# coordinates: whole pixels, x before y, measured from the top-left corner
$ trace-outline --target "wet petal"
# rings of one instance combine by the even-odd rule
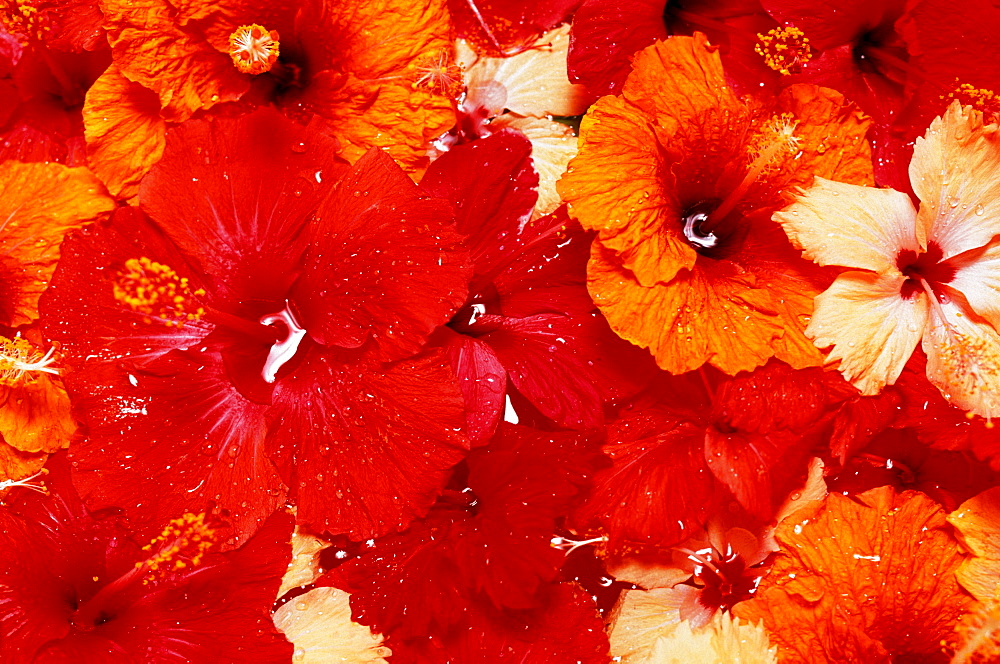
[[[897,255],[902,249],[919,250],[914,228],[917,213],[907,195],[890,189],[878,189],[816,178],[814,185],[800,194],[792,205],[774,214],[773,218],[782,225],[792,242],[803,250],[803,256],[822,265],[835,265],[884,272],[895,268]]]
[[[848,272],[841,275],[828,290],[817,297],[812,321],[806,331],[820,348],[833,347],[828,356],[828,362],[840,361],[840,372],[866,395],[877,394],[884,386],[895,382],[924,332],[928,315],[927,297],[921,290],[911,299],[902,298],[900,291],[905,278],[900,274],[884,276],[861,272]]]
[[[957,529],[964,544],[974,556],[962,563],[957,573],[959,582],[978,600],[985,602],[994,598],[1000,585],[1000,487],[994,487],[966,501],[954,512],[948,516],[948,521]]]
[[[392,654],[388,647],[382,646],[382,635],[374,634],[369,628],[352,621],[349,593],[332,587],[319,587],[292,599],[280,607],[273,615],[275,625],[293,644],[295,649],[292,660],[293,664],[330,664],[346,662],[352,664],[387,664],[386,658]]]

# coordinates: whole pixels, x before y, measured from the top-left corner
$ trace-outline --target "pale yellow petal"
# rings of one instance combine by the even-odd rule
[[[814,315],[805,333],[821,348],[832,346],[827,362],[840,361],[840,372],[866,395],[878,394],[884,386],[895,382],[924,332],[927,322],[927,297],[921,290],[911,299],[903,298],[899,292],[906,278],[900,274],[880,275],[857,271],[841,274],[831,287],[816,298]]]
[[[275,611],[273,618],[275,625],[293,644],[295,649],[292,660],[293,664],[388,664],[386,658],[391,655],[390,649],[382,645],[382,637],[371,633],[369,628],[352,621],[348,593],[332,587],[320,587],[312,590],[288,602]]]
[[[950,300],[931,307],[928,329],[923,338],[923,348],[927,356],[927,377],[949,401],[958,407],[988,418],[1000,417],[1000,334],[987,322],[973,313],[965,310],[957,300]]]
[[[940,245],[946,259],[968,250],[983,246],[1000,232],[1000,154],[1000,126],[984,125],[982,113],[970,107],[962,107],[956,100],[942,116],[935,119],[924,137],[917,138],[909,170],[912,185],[921,203],[918,220],[918,233],[925,233],[927,241],[935,241]]]
[[[320,576],[319,557],[320,552],[331,545],[329,542],[303,531],[297,526],[292,537],[292,559],[284,576],[277,597],[281,597],[290,590],[313,583]]]
[[[532,163],[539,176],[538,199],[534,212],[534,218],[552,213],[562,202],[556,188],[556,183],[566,170],[568,163],[577,153],[577,139],[571,128],[565,125],[551,120],[535,118],[519,118],[508,114],[497,118],[492,125],[499,127],[512,127],[522,132],[532,143]]]
[[[649,590],[627,590],[620,599],[610,631],[610,652],[612,657],[627,664],[632,664],[650,661],[648,657],[658,638],[671,635],[680,623],[679,607],[684,595],[671,588],[656,588]]]
[[[955,259],[960,262],[954,277],[948,284],[963,294],[975,312],[982,316],[995,328],[1000,329],[1000,242],[996,242],[969,256],[967,260]]]
[[[569,116],[582,114],[586,110],[588,101],[584,86],[570,83],[566,72],[566,60],[569,42],[569,24],[544,34],[533,47],[517,55],[507,58],[479,58],[466,72],[468,99],[473,105],[481,105],[498,115],[505,109],[523,116],[545,117],[549,115]],[[502,87],[503,99],[499,102],[494,82]],[[463,50],[460,57],[467,57]]]
[[[916,211],[907,195],[890,189],[879,189],[836,182],[817,177],[813,186],[798,196],[793,204],[772,216],[780,223],[794,245],[803,249],[803,256],[822,265],[835,265],[881,272],[895,268],[897,254],[904,249],[919,250],[915,231]]]
[[[761,623],[754,624],[734,618],[728,613],[718,612],[707,626],[692,630],[688,621],[683,621],[671,635],[657,639],[646,662],[653,664],[778,664],[777,647],[770,644],[766,630]]]

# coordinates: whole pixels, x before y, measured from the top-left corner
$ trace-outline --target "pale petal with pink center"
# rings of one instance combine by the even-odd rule
[[[917,138],[909,170],[912,186],[921,202],[916,232],[924,239],[937,242],[942,248],[945,259],[985,245],[1000,232],[1000,168],[1000,125],[984,125],[982,113],[954,102],[942,116],[935,119],[924,137]]]
[[[923,339],[923,348],[927,356],[927,377],[949,401],[958,407],[988,418],[1000,417],[1000,334],[985,320],[964,308],[957,299],[950,299],[931,307],[929,325]]]
[[[792,205],[774,214],[773,219],[782,225],[793,244],[802,248],[804,257],[823,265],[835,265],[883,272],[895,268],[898,254],[903,249],[920,251],[914,228],[917,213],[907,195],[890,189],[877,189],[832,181],[817,177],[813,186],[800,195]]]
[[[828,357],[829,364],[840,360],[840,372],[866,395],[877,394],[884,386],[895,382],[924,332],[927,321],[927,295],[918,291],[912,299],[901,297],[900,291],[906,278],[897,271],[886,275],[852,271],[840,275],[828,290],[816,297],[814,315],[805,333],[821,348],[833,346]]]

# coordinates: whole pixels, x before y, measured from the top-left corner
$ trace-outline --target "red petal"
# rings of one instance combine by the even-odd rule
[[[507,378],[506,370],[488,344],[468,336],[448,331],[444,347],[457,378],[466,406],[467,433],[473,445],[486,444],[492,436],[504,410]]]
[[[543,32],[565,21],[581,0],[556,0],[541,3],[531,0],[448,0],[448,7],[458,37],[472,41],[479,52],[493,56],[502,56],[506,52],[530,44]]]
[[[370,338],[383,360],[395,360],[418,352],[433,329],[444,323],[465,300],[468,275],[467,252],[459,247],[461,238],[452,231],[450,206],[441,200],[425,198],[409,178],[383,151],[373,149],[355,164],[349,175],[339,182],[332,196],[320,206],[302,278],[293,290],[293,298],[304,318],[304,325],[312,338],[322,344],[356,348]]]

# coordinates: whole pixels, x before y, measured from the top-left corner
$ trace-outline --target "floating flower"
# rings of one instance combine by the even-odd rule
[[[43,327],[65,350],[68,384],[90,435],[72,450],[75,481],[91,508],[118,507],[144,533],[184,509],[225,513],[236,542],[244,541],[292,490],[299,521],[315,529],[365,538],[401,529],[431,506],[452,467],[465,454],[462,399],[442,352],[420,353],[433,329],[446,322],[466,298],[467,255],[452,227],[453,215],[447,202],[426,197],[385,153],[373,150],[346,174],[329,139],[264,110],[239,119],[189,123],[171,133],[163,159],[143,181],[139,208],[121,208],[108,223],[92,227],[69,238]]]
[[[919,341],[927,357],[927,376],[954,405],[986,417],[1000,416],[1000,337],[996,296],[1000,283],[997,267],[996,219],[1000,196],[994,177],[1000,158],[996,125],[984,125],[982,113],[955,102],[943,117],[936,119],[915,148],[909,176],[921,205],[917,211],[906,194],[887,189],[875,189],[821,179],[799,196],[794,204],[774,215],[804,255],[823,265],[837,265],[848,268],[816,301],[816,310],[806,332],[820,348],[832,347],[827,362],[840,362],[840,371],[865,394],[874,394],[896,381]]]
[[[737,96],[724,79],[719,56],[702,35],[670,38],[641,52],[621,96],[602,98],[592,107],[582,125],[580,152],[558,185],[571,213],[587,229],[597,231],[588,268],[589,291],[614,330],[625,339],[650,350],[662,368],[678,374],[709,363],[729,374],[758,367],[773,356],[797,367],[821,364],[822,359],[803,332],[812,308],[812,299],[829,283],[827,274],[799,259],[768,215],[783,205],[782,190],[811,182],[814,173],[860,184],[871,183],[870,156],[864,137],[868,122],[835,91],[806,85],[788,88],[773,105]]]
[[[96,661],[124,657],[135,661],[179,658],[185,661],[242,661],[248,651],[260,662],[288,662],[293,648],[270,623],[270,607],[289,558],[290,516],[279,511],[265,522],[255,537],[240,549],[221,554],[217,525],[203,514],[184,514],[173,519],[142,547],[135,545],[115,519],[98,520],[88,513],[72,489],[66,460],[53,457],[48,485],[52,496],[15,488],[0,507],[0,543],[4,551],[4,564],[0,569],[0,635],[0,657],[9,662],[58,661]]]
[[[891,487],[880,487],[851,498],[832,492],[825,501],[804,507],[779,526],[776,534],[781,550],[768,575],[763,579],[754,599],[736,605],[734,615],[752,622],[762,621],[783,663],[852,662],[865,663],[940,656],[942,640],[950,638],[959,617],[968,611],[974,601],[958,585],[955,572],[963,558],[939,505],[919,492],[896,493]]]

